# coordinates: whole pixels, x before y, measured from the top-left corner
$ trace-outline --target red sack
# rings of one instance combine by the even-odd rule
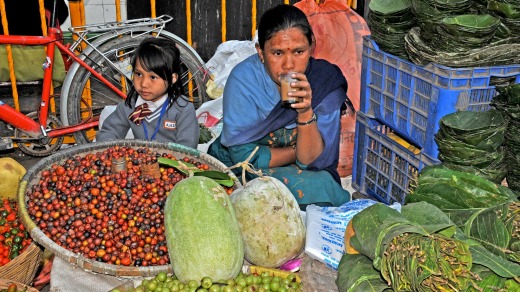
[[[339,66],[348,82],[348,90],[347,95],[355,107],[356,111],[359,110],[360,100],[361,69],[362,59],[363,40],[362,37],[371,33],[364,19],[351,9],[344,0],[327,0],[318,5],[314,0],[303,0],[293,4],[305,13],[313,29],[316,39],[316,47],[313,55],[315,58],[324,59]]]
[[[316,46],[312,57],[319,59],[324,59],[338,66],[342,71],[348,82],[348,90],[347,94],[356,111],[359,110],[360,102],[362,56],[363,42],[362,36],[371,34],[364,19],[360,16],[348,6],[347,1],[333,0],[322,1],[319,5],[313,0],[303,0],[293,4],[305,13],[313,29],[316,40]],[[338,170],[341,177],[351,176],[352,170],[353,157],[355,138],[355,112],[350,112],[341,117],[340,156]]]

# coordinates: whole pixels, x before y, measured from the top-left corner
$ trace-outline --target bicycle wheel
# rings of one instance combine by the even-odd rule
[[[61,92],[66,106],[68,125],[72,126],[80,124],[99,115],[106,106],[115,105],[123,99],[101,81],[92,75],[86,68],[79,66],[74,72],[70,72],[73,76],[70,80],[69,90],[65,93]],[[143,39],[150,37],[150,35],[142,35],[138,36],[124,35],[104,43],[86,57],[85,62],[118,88],[122,88],[124,92],[128,92],[131,85],[131,69],[130,60],[135,50]],[[205,85],[207,76],[203,65],[194,54],[192,49],[177,40],[167,37],[176,43],[180,51],[181,67],[181,80],[184,88],[184,92],[192,101],[197,108],[208,99]],[[94,139],[97,128],[74,132],[75,139],[77,144],[89,143]]]

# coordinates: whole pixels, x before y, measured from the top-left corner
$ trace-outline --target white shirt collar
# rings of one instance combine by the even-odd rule
[[[156,101],[155,102],[151,101],[147,101],[143,99],[139,96],[138,97],[135,105],[136,107],[144,103],[147,103],[149,108],[152,112],[161,107],[167,99],[168,95],[167,92],[165,95]]]

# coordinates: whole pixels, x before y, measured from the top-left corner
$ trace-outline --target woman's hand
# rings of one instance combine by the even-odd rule
[[[313,120],[314,116],[314,112],[312,108],[312,90],[305,74],[301,73],[294,73],[293,77],[299,80],[294,84],[299,90],[290,92],[289,94],[300,98],[301,102],[290,105],[298,112],[296,121],[302,124],[298,124],[298,133],[296,147],[296,157],[301,163],[308,164],[315,160],[322,152],[324,148],[323,140],[317,126],[317,122]]]
[[[299,81],[293,82],[294,86],[299,89],[295,91],[290,91],[288,94],[291,96],[298,97],[300,100],[300,102],[291,105],[293,109],[294,109],[299,113],[304,113],[310,110],[311,108],[312,95],[312,91],[309,83],[305,74],[301,73],[293,73],[293,77]]]

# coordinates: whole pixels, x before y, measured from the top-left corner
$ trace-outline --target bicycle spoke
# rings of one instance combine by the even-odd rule
[[[69,91],[64,93],[68,98],[66,103],[68,124],[75,125],[92,117],[97,117],[107,105],[116,105],[123,100],[105,84],[101,80],[94,78],[85,67],[77,67],[69,74],[74,74]],[[125,92],[131,88],[131,68],[130,63],[131,57],[141,41],[151,35],[131,34],[115,38],[105,43],[87,56],[84,60],[104,77],[111,84]],[[185,93],[197,108],[208,98],[205,89],[205,80],[208,75],[200,61],[186,45],[181,42],[174,40],[178,46],[181,54],[181,73],[180,79]],[[97,129],[75,133],[77,143],[86,143],[91,142]],[[123,82],[125,89],[121,88]]]

